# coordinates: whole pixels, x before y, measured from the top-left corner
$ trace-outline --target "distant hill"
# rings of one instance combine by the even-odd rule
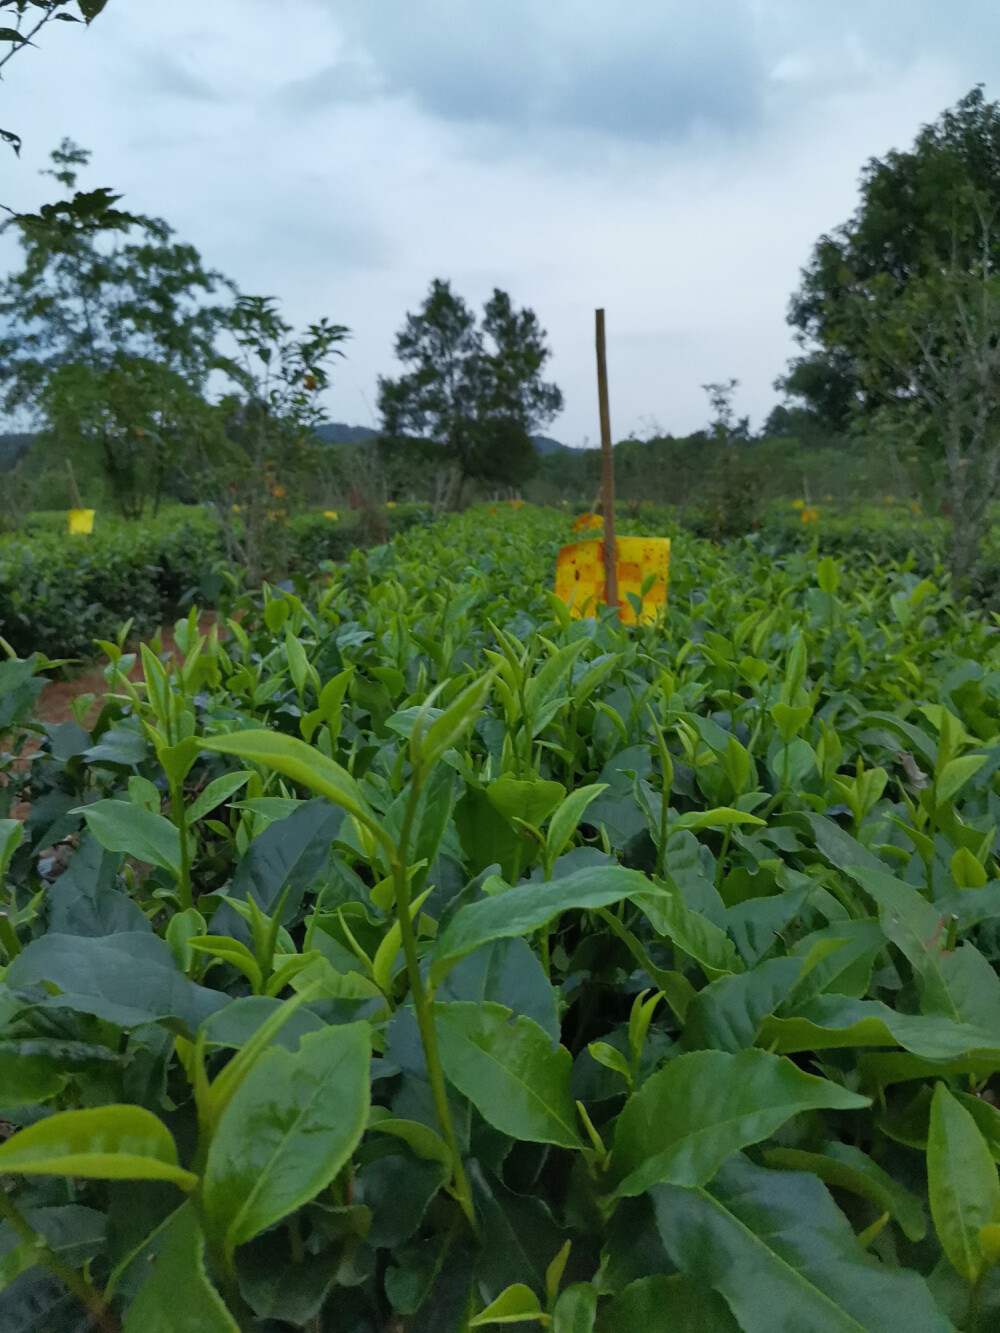
[[[555,453],[568,452],[572,451],[570,447],[549,437],[541,436],[532,436],[532,442],[539,455],[544,456]]]
[[[354,426],[343,423],[324,423],[316,428],[315,434],[323,443],[340,445],[361,442],[377,435],[378,431],[372,428],[361,426]],[[566,451],[571,451],[569,447],[549,437],[541,436],[532,436],[532,442],[540,456],[545,456]]]
[[[339,445],[358,443],[376,436],[379,432],[369,427],[339,423],[324,423],[316,428],[315,435],[325,444]],[[35,439],[35,435],[24,433],[0,434],[0,473],[12,469],[23,455],[28,451]],[[538,435],[531,438],[539,455],[544,457],[555,454],[579,452],[570,447],[549,437]]]
[[[325,444],[348,444],[361,442],[375,436],[379,433],[374,429],[362,426],[353,426],[342,423],[324,423],[316,428],[315,434]]]

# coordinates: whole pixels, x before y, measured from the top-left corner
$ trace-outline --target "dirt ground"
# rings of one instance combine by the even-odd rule
[[[73,699],[92,692],[96,697],[91,710],[94,716],[99,710],[99,700],[106,693],[107,687],[102,670],[107,664],[107,659],[102,658],[93,668],[72,679],[49,681],[38,698],[36,715],[40,720],[54,725],[73,720],[72,705]],[[176,655],[177,647],[173,632],[164,630],[161,636],[164,652]],[[215,622],[216,616],[213,611],[203,614],[199,622],[199,631],[206,634]],[[138,660],[130,673],[130,679],[135,680],[141,676],[141,666]]]
[[[36,705],[36,718],[46,723],[55,725],[74,720],[72,705],[74,700],[89,693],[95,696],[84,725],[92,722],[99,713],[102,699],[108,688],[102,671],[107,664],[106,657],[88,670],[70,679],[50,680],[39,695]],[[29,738],[23,748],[18,764],[22,766],[39,747],[37,739]],[[161,636],[164,651],[176,655],[177,647],[173,633],[165,630]],[[199,630],[206,634],[215,621],[215,612],[208,612],[200,619]],[[30,807],[26,801],[13,808],[11,813],[13,818],[26,819]],[[134,680],[141,676],[141,664],[137,661],[129,676]],[[5,780],[0,773],[0,784]]]

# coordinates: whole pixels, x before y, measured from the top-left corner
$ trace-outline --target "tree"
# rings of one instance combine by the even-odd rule
[[[785,385],[829,417],[881,425],[891,436],[904,430],[921,449],[949,501],[953,526],[952,571],[959,584],[966,577],[985,527],[987,507],[997,494],[1000,442],[997,389],[1000,300],[996,279],[1000,260],[1000,109],[978,87],[919,134],[912,149],[869,162],[863,174],[859,207],[849,222],[818,242],[789,312],[805,354],[793,367]]]
[[[825,415],[834,427],[844,426],[855,412],[879,405],[900,380],[884,366],[877,376],[865,361],[867,329],[858,308],[875,281],[901,295],[910,281],[947,268],[962,270],[980,261],[979,200],[987,216],[1000,204],[1000,109],[977,88],[919,133],[912,149],[869,161],[862,173],[860,204],[852,217],[835,231],[819,239],[790,304],[789,318],[805,354],[792,363],[784,388]],[[996,239],[993,263],[1000,257],[1000,239]]]
[[[31,47],[43,28],[53,20],[90,24],[106,6],[107,0],[75,0],[80,17],[69,11],[70,0],[0,0],[0,73],[15,55]],[[10,145],[19,155],[22,142],[21,136],[10,129],[0,128],[0,139]]]
[[[235,345],[232,356],[215,357],[215,365],[229,376],[236,388],[216,409],[215,421],[200,434],[197,472],[202,492],[217,505],[231,559],[243,567],[250,586],[257,586],[268,569],[282,562],[282,534],[296,486],[305,498],[310,476],[320,464],[322,452],[315,439],[315,428],[324,419],[318,399],[329,384],[329,362],[343,353],[338,345],[348,337],[348,330],[323,318],[300,336],[280,317],[274,299],[240,295],[228,315],[226,327]]]
[[[733,403],[733,396],[739,385],[739,379],[729,379],[728,381],[707,383],[701,386],[708,396],[712,413],[712,419],[709,429],[710,436],[716,443],[730,444],[748,441],[750,433],[749,417],[736,418]]]
[[[397,379],[379,378],[379,402],[384,434],[392,440],[408,434],[436,441],[442,462],[454,470],[460,495],[465,482],[472,479],[505,486],[518,486],[535,472],[539,463],[529,436],[561,411],[563,395],[554,384],[543,381],[542,374],[550,353],[534,311],[515,308],[507,294],[497,288],[484,307],[482,322],[446,281],[435,280],[418,314],[408,314],[395,343],[395,355],[410,370]]]
[[[0,284],[0,408],[43,428],[62,449],[96,449],[115,500],[125,515],[140,515],[148,498],[157,503],[168,464],[177,458],[216,356],[215,339],[229,304],[210,300],[217,291],[232,291],[224,276],[205,267],[194,247],[177,242],[165,221],[122,213],[114,207],[118,197],[105,190],[74,194],[78,172],[90,155],[67,139],[53,154],[53,175],[72,197],[11,219],[4,225],[17,230],[24,256],[23,267]],[[155,466],[149,467],[150,449],[154,450]]]

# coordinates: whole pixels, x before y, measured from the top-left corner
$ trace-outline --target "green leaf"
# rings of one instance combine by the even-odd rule
[[[4,1253],[0,1253],[0,1293],[4,1292],[20,1275],[34,1267],[39,1261],[39,1250],[36,1245],[25,1242],[18,1245]]]
[[[650,882],[642,873],[616,866],[589,867],[548,883],[529,882],[461,908],[438,937],[433,957],[432,977],[439,978],[451,962],[490,940],[527,935],[567,910],[603,907],[635,894],[651,890]]]
[[[974,1025],[984,1031],[994,1031],[1000,1022],[1000,981],[986,959],[970,944],[964,943],[957,949],[945,949],[944,923],[938,907],[928,902],[912,887],[883,872],[848,867],[847,871],[878,903],[882,931],[903,953],[923,982],[919,1005],[924,1014],[939,1014]]]
[[[301,698],[309,676],[309,661],[299,638],[294,634],[289,625],[285,632],[285,644],[289,673],[296,690]]]
[[[949,761],[935,778],[934,793],[937,804],[942,805],[949,803],[987,761],[988,755],[966,755]]]
[[[331,1182],[350,1158],[365,1129],[369,1108],[370,1031],[366,1023],[354,1023],[304,1035],[296,1053],[272,1047],[254,1066],[232,1096],[219,1122],[209,1150],[202,1193],[205,1223],[229,1252],[312,1199]]]
[[[211,813],[245,785],[249,778],[250,773],[227,773],[210,782],[187,810],[187,819],[190,826]]]
[[[442,1064],[448,1080],[474,1104],[484,1118],[497,1129],[520,1140],[578,1148],[582,1146],[571,1088],[572,1056],[562,1045],[554,1048],[548,1035],[537,1023],[493,1002],[435,1004],[434,1017]]]
[[[632,895],[632,899],[645,915],[657,933],[669,939],[698,962],[711,981],[728,974],[742,972],[743,965],[732,942],[725,931],[702,915],[688,908],[680,892],[662,885],[649,886],[646,893]]]
[[[835,595],[839,582],[839,570],[836,562],[830,556],[826,556],[817,564],[817,584],[822,591],[830,596]]]
[[[786,744],[792,740],[809,720],[812,715],[812,708],[808,706],[792,706],[783,702],[778,702],[771,707],[770,713],[782,739]]]
[[[485,788],[487,797],[493,807],[511,822],[518,820],[538,828],[556,809],[565,797],[567,791],[561,783],[537,779],[532,781],[516,779],[505,774]]]
[[[156,1115],[138,1106],[111,1104],[92,1109],[59,1112],[17,1132],[0,1147],[0,1173],[27,1175],[53,1175],[101,1179],[141,1179],[170,1181],[189,1191],[197,1184],[197,1176],[179,1167],[176,1146],[170,1133]]]
[[[822,1153],[789,1148],[777,1148],[766,1151],[762,1156],[766,1164],[780,1170],[800,1170],[817,1176],[826,1184],[841,1188],[869,1200],[880,1213],[887,1213],[896,1220],[909,1240],[919,1242],[926,1235],[927,1226],[924,1208],[920,1200],[875,1163],[866,1154],[846,1143],[834,1141],[827,1144]]]
[[[950,866],[952,877],[959,889],[980,889],[988,882],[988,875],[984,867],[968,848],[960,847],[951,858]]]
[[[980,1052],[1000,1057],[996,1035],[941,1015],[912,1015],[898,1012],[878,1001],[858,1001],[836,995],[823,995],[809,1001],[792,1017],[764,1017],[759,1030],[758,1044],[783,1053],[865,1046],[897,1046],[930,1060],[945,1060]]]
[[[14,853],[21,842],[24,831],[24,825],[21,820],[11,819],[1,819],[0,824],[0,879],[9,865]]]
[[[52,1058],[39,1054],[24,1054],[14,1051],[0,1050],[0,1110],[28,1105],[49,1100],[63,1090],[68,1080],[68,1071],[61,1071]]]
[[[827,1108],[852,1111],[870,1105],[870,1100],[821,1078],[801,1072],[790,1060],[750,1048],[736,1054],[720,1051],[696,1051],[676,1057],[648,1079],[626,1104],[617,1121],[612,1158],[618,1196],[635,1196],[659,1181],[691,1187],[706,1184],[726,1159],[742,1148],[767,1138],[791,1117],[803,1111]]]
[[[629,1062],[624,1054],[607,1043],[600,1041],[593,1041],[588,1044],[588,1051],[592,1058],[605,1067],[622,1076],[627,1086],[632,1084],[632,1075]]]
[[[391,995],[392,983],[396,961],[402,947],[402,934],[400,922],[397,916],[392,922],[379,944],[372,962],[372,978],[381,991],[387,995]],[[411,922],[417,918],[421,907],[433,890],[427,889],[410,902],[409,911]]]
[[[140,860],[166,870],[176,877],[180,872],[180,835],[178,829],[165,817],[124,801],[106,799],[87,806],[78,807],[69,813],[82,813],[91,832],[102,846],[109,851],[126,853]]]
[[[282,920],[288,922],[294,918],[299,909],[304,892],[324,876],[330,861],[330,848],[343,822],[343,812],[323,800],[315,799],[298,805],[286,818],[279,817],[254,839],[246,853],[238,862],[230,887],[229,897],[243,899],[255,898],[265,914],[274,915],[283,894]]]
[[[659,1236],[671,1260],[683,1271],[715,1288],[726,1299],[744,1333],[774,1333],[775,1328],[814,1333],[871,1333],[876,1329],[904,1329],[909,1333],[954,1333],[948,1320],[938,1310],[923,1279],[914,1272],[880,1263],[860,1247],[848,1222],[819,1181],[807,1175],[766,1170],[736,1156],[726,1163],[709,1186],[693,1189],[657,1184],[650,1192]]]
[[[713,1048],[736,1053],[757,1043],[763,1020],[782,1004],[800,977],[805,962],[795,957],[767,958],[750,970],[733,976],[725,976],[700,990],[690,1002],[682,1035],[683,1045],[689,1049]]]
[[[468,1324],[468,1328],[476,1328],[538,1321],[543,1314],[537,1297],[531,1289],[523,1284],[514,1284],[506,1289],[478,1315],[471,1319]]]
[[[50,1207],[24,1208],[24,1215],[32,1229],[43,1237],[49,1249],[70,1267],[79,1268],[95,1257],[104,1247],[107,1227],[105,1216],[97,1210],[79,1205],[69,1204]],[[17,1236],[8,1221],[0,1224],[0,1293],[22,1272],[39,1263],[39,1248],[30,1244],[16,1245]],[[12,1323],[12,1311],[0,1294],[0,1313]],[[44,1323],[40,1310],[37,1317]]]
[[[657,1274],[632,1281],[599,1315],[596,1326],[597,1333],[719,1333],[739,1333],[739,1328],[725,1302],[715,1291],[685,1274],[676,1274],[669,1277]]]
[[[687,830],[695,832],[711,828],[724,828],[736,826],[763,826],[766,822],[758,817],[731,807],[717,807],[705,811],[685,813],[671,822],[668,828],[668,836],[680,830]]]
[[[205,1242],[195,1209],[186,1202],[171,1218],[159,1250],[152,1259],[152,1272],[127,1311],[122,1333],[180,1333],[184,1330],[200,1333],[238,1333],[238,1326],[209,1279],[205,1267]]]
[[[129,1029],[152,1022],[175,1020],[193,1033],[204,1018],[229,1003],[226,995],[194,984],[179,970],[169,944],[150,933],[130,931],[103,937],[78,937],[51,932],[29,943],[7,968],[7,986],[18,989],[41,983],[54,992],[41,1001],[47,1009],[73,1009]]]
[[[416,1121],[395,1118],[382,1107],[372,1108],[367,1132],[386,1133],[407,1143],[416,1156],[423,1160],[440,1162],[451,1167],[451,1155],[447,1145],[438,1133],[428,1126]],[[376,1118],[375,1111],[384,1113]]]
[[[416,762],[428,768],[473,726],[481,713],[492,686],[493,676],[489,674],[466,687],[451,704],[431,720],[431,715],[437,711],[429,708],[425,717],[418,716],[418,724],[410,733],[410,753]],[[425,731],[423,723],[430,721]]]
[[[201,953],[235,967],[247,977],[255,994],[261,992],[263,980],[261,970],[253,954],[244,944],[228,936],[203,935],[193,934],[187,939],[187,947],[197,953]]]
[[[200,741],[201,748],[233,755],[245,761],[254,762],[270,768],[326,798],[363,822],[384,840],[384,835],[354,778],[340,765],[300,739],[265,730],[252,729]]]
[[[1000,1221],[1000,1182],[990,1149],[971,1115],[951,1094],[944,1082],[937,1082],[932,1098],[927,1150],[928,1189],[931,1213],[938,1238],[950,1264],[970,1283],[976,1282],[989,1263],[978,1236],[981,1227]]]
[[[607,789],[607,783],[596,783],[575,789],[566,797],[555,811],[550,822],[547,838],[547,853],[549,861],[553,861],[561,855],[572,838],[589,804]]]
[[[560,1295],[552,1311],[552,1318],[550,1326],[551,1333],[591,1333],[595,1326],[597,1310],[597,1288],[590,1283],[579,1282],[567,1287]]]

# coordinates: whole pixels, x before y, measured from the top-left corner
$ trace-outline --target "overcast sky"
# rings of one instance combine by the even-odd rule
[[[394,372],[393,339],[406,311],[418,307],[432,278],[444,277],[477,306],[498,286],[536,310],[553,346],[552,372],[567,405],[546,432],[574,445],[597,440],[592,310],[606,307],[613,435],[688,432],[707,420],[704,381],[739,378],[737,405],[757,426],[778,397],[772,386],[792,349],[784,312],[814,239],[850,215],[863,162],[912,141],[918,129],[978,82],[1000,95],[1000,7],[990,0],[560,0],[112,0],[92,28],[50,24],[38,48],[12,59],[0,95],[0,123],[23,133],[23,157],[0,156],[2,199],[29,209],[52,197],[54,183],[36,175],[51,148],[67,133],[94,152],[88,184],[112,186],[133,210],[160,215],[248,292],[280,296],[286,318],[301,324],[325,315],[353,331],[328,402],[330,419],[373,425],[377,374]],[[4,266],[14,258],[9,241],[0,245]]]

